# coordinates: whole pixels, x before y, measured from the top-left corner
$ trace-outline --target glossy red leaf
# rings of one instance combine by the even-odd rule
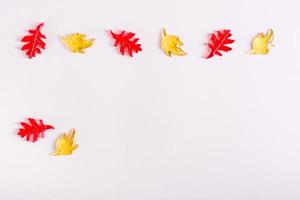
[[[138,44],[139,38],[135,38],[135,33],[123,31],[122,32],[118,34],[111,31],[110,32],[112,36],[115,40],[114,46],[117,47],[119,46],[119,50],[122,55],[123,55],[127,52],[128,55],[132,57],[133,56],[133,52],[136,53],[137,53],[140,51],[142,51],[141,44]]]
[[[22,127],[19,129],[17,134],[23,138],[27,139],[26,140],[26,141],[35,142],[40,138],[44,138],[44,132],[49,129],[54,129],[54,127],[50,125],[45,125],[42,120],[37,120],[32,118],[28,118],[28,122],[21,122]]]
[[[31,58],[36,56],[36,54],[41,54],[41,49],[45,49],[46,43],[42,40],[47,38],[46,37],[46,36],[41,33],[41,28],[43,27],[44,23],[40,23],[34,30],[29,30],[29,35],[24,36],[21,41],[27,43],[23,45],[21,49],[22,51],[26,51],[26,55],[31,59]]]
[[[206,57],[207,59],[212,57],[215,55],[222,56],[222,53],[219,51],[222,51],[227,52],[232,50],[232,48],[226,45],[231,44],[235,41],[229,38],[233,35],[230,32],[230,30],[220,30],[210,35],[209,40],[210,40],[208,44],[207,43],[209,50],[208,54]]]

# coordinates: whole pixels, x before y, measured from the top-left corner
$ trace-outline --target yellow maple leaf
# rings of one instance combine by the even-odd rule
[[[273,45],[272,44],[274,38],[274,34],[272,29],[269,29],[266,34],[265,34],[261,32],[253,39],[252,44],[252,48],[250,52],[248,53],[253,54],[262,54],[264,55],[269,53],[269,45]]]
[[[56,151],[51,154],[57,156],[62,155],[70,155],[74,152],[73,151],[77,149],[79,145],[77,144],[75,144],[75,139],[76,131],[75,129],[71,129],[68,134],[64,133],[60,135],[56,142]]]
[[[95,39],[85,39],[86,35],[84,34],[76,33],[72,33],[74,34],[70,34],[65,37],[61,36],[60,38],[61,40],[70,51],[76,53],[84,53],[84,49],[88,48],[93,45],[93,43]]]
[[[183,56],[187,54],[187,53],[183,51],[183,50],[179,47],[183,45],[183,43],[180,39],[180,38],[174,35],[169,35],[167,34],[165,29],[163,28],[162,30],[161,47],[163,51],[164,51],[167,56],[171,56],[171,54],[173,54],[179,56]]]

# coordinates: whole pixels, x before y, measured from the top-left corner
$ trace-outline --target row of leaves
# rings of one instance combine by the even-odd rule
[[[230,38],[232,35],[229,29],[215,31],[215,32],[209,35],[209,42],[206,44],[208,48],[207,54],[204,58],[210,58],[216,55],[222,56],[222,51],[225,52],[231,51],[232,49],[229,45],[235,42]],[[29,35],[24,36],[21,41],[25,43],[22,47],[21,50],[25,51],[28,58],[32,58],[41,53],[41,49],[45,49],[46,45],[45,41],[47,37],[40,31],[45,23],[40,23],[36,28],[28,31]],[[120,53],[123,55],[127,54],[132,57],[133,53],[137,53],[142,51],[141,44],[138,43],[139,39],[135,37],[135,33],[124,31],[117,33],[110,31],[110,35],[115,41],[114,46],[119,48]],[[73,33],[65,36],[60,37],[61,40],[70,51],[76,53],[84,53],[86,48],[88,48],[92,46],[95,39],[86,39],[86,34],[77,33]],[[183,43],[177,35],[171,35],[167,34],[165,29],[163,28],[161,38],[161,48],[165,53],[168,56],[174,55],[179,56],[183,56],[187,54],[181,47]],[[274,36],[273,30],[269,29],[266,34],[261,32],[253,39],[252,44],[252,49],[248,52],[251,54],[269,54],[269,48],[273,40]]]
[[[44,137],[46,131],[51,129],[55,129],[53,125],[44,124],[43,120],[39,119],[39,120],[31,118],[28,118],[28,122],[20,122],[21,128],[19,128],[17,134],[29,142],[35,142]],[[51,154],[57,156],[64,155],[71,155],[73,151],[77,149],[79,145],[75,143],[76,130],[75,129],[71,129],[68,133],[64,133],[60,135],[56,141],[56,150]]]

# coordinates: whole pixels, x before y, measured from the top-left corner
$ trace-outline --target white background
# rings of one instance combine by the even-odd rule
[[[176,0],[154,1],[126,0],[102,1],[96,0],[68,1],[8,0],[1,3],[0,32],[0,153],[0,199],[9,200],[205,200],[300,200],[300,170],[300,78],[299,47],[300,43],[299,4],[295,1],[228,0],[224,1],[188,1]],[[120,56],[106,33],[108,29],[134,31],[141,40],[143,51],[132,58]],[[40,22],[45,22],[44,32],[47,37],[47,48],[42,55],[29,61],[20,50],[20,38]],[[204,45],[210,32],[229,27],[236,42],[232,45],[233,51],[209,60],[201,58],[206,50]],[[27,117],[42,118],[45,122],[56,126],[55,131],[46,131],[46,138],[34,143],[27,142],[16,135],[19,123]],[[54,157],[49,155],[54,149],[54,143],[59,134],[71,128],[77,128],[79,148],[71,157]],[[57,36],[81,31],[97,41],[84,55],[71,54],[59,41]],[[168,32],[180,36],[185,45],[188,56],[167,58],[159,47],[161,27],[166,27]],[[264,32],[273,27],[275,34],[274,47],[267,56],[247,55],[252,38],[259,32]]]

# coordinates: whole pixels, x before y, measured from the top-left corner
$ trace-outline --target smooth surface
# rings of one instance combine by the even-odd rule
[[[0,55],[0,119],[1,123],[0,142],[1,157],[0,168],[0,199],[7,200],[201,200],[300,200],[300,168],[300,65],[299,61],[300,27],[297,20],[300,16],[298,1],[227,0],[223,1],[166,1],[117,0],[113,1],[86,0],[82,1],[66,1],[10,0],[2,2],[1,8]],[[209,60],[202,59],[208,34],[215,29],[231,28],[236,43],[232,45],[233,51]],[[143,51],[132,58],[119,56],[105,30],[124,29],[135,32],[141,39]],[[47,36],[47,50],[40,56],[30,61],[19,49],[21,45],[19,41],[22,36],[39,22],[45,22],[44,32]],[[55,125],[56,130],[47,132],[46,138],[34,144],[24,141],[15,134],[19,123],[27,117],[43,118],[45,122]],[[77,141],[80,146],[70,157],[54,157],[50,155],[54,148],[55,140],[60,133],[69,131],[72,127],[77,129],[78,135]],[[82,55],[71,54],[59,40],[58,36],[75,32],[86,33],[88,38],[96,38],[95,44]],[[274,47],[268,56],[247,55],[252,38],[260,31],[266,31],[273,27],[275,35]],[[162,27],[181,38],[185,44],[183,48],[189,55],[182,57],[167,57],[159,47]]]

